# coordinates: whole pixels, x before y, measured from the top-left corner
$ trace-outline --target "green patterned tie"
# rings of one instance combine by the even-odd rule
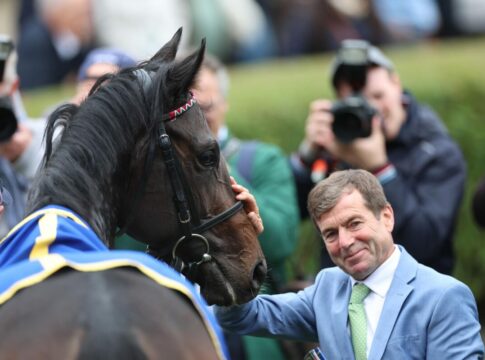
[[[366,352],[367,332],[367,327],[366,316],[364,308],[363,301],[370,291],[370,289],[365,285],[360,283],[353,286],[349,305],[348,309],[353,348],[356,360],[366,360],[367,358]]]

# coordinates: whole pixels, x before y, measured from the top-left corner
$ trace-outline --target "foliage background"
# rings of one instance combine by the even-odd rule
[[[383,49],[393,60],[405,87],[413,92],[419,100],[432,106],[444,120],[451,134],[462,148],[468,167],[468,177],[465,196],[460,213],[455,240],[457,262],[454,275],[472,288],[477,300],[483,321],[485,316],[485,233],[476,227],[471,216],[470,207],[472,192],[480,176],[485,175],[485,73],[483,67],[485,56],[485,38],[432,42],[424,44]],[[235,134],[243,138],[255,138],[280,145],[287,154],[296,149],[303,136],[305,120],[309,102],[319,97],[333,97],[329,83],[328,72],[331,56],[327,54],[305,57],[279,59],[262,63],[238,65],[230,68],[231,80],[230,109],[227,121]],[[320,245],[315,239],[310,224],[304,222],[302,226],[299,246],[290,266],[291,270],[302,271],[309,276],[317,272],[317,258]],[[24,94],[26,106],[32,116],[40,116],[46,108],[70,97],[74,91],[72,86],[67,85]]]

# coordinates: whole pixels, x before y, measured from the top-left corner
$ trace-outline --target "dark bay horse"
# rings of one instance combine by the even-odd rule
[[[27,217],[0,241],[0,358],[85,359],[210,359],[225,358],[216,328],[210,323],[213,319],[193,286],[165,264],[148,255],[129,251],[107,251],[118,231],[124,231],[148,245],[152,254],[170,263],[199,285],[202,294],[209,304],[231,305],[246,302],[256,295],[266,274],[266,265],[253,227],[231,189],[227,168],[201,111],[189,90],[193,85],[204,54],[204,41],[198,51],[180,61],[175,61],[181,30],[169,42],[151,59],[136,67],[99,80],[84,103],[79,106],[69,105],[60,108],[50,117],[46,132],[46,151],[43,164],[29,193]]]

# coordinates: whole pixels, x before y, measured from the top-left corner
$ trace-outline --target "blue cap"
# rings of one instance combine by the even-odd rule
[[[87,76],[87,72],[88,68],[95,64],[101,63],[114,65],[122,69],[128,67],[135,66],[136,62],[131,56],[120,50],[111,48],[99,48],[92,51],[88,53],[80,67],[78,74],[78,81],[86,80]]]

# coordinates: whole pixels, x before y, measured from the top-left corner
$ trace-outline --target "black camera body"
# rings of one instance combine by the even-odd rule
[[[0,142],[8,141],[17,130],[18,122],[13,107],[10,95],[0,96]],[[7,36],[0,34],[0,82],[3,82],[5,69],[7,60],[13,49],[13,41]]]
[[[0,97],[0,143],[8,141],[13,135],[17,131],[18,122],[14,112],[12,102],[10,96]]]
[[[371,48],[368,42],[360,40],[344,40],[339,50],[335,61],[333,65],[333,76],[332,81],[336,90],[342,81],[352,88],[353,94],[341,100],[335,102],[331,111],[334,117],[332,128],[335,135],[340,142],[349,143],[356,139],[370,136],[372,129],[372,118],[376,115],[377,111],[372,107],[360,93],[366,84],[367,76],[367,70],[372,63],[370,54]]]
[[[353,141],[357,138],[364,138],[370,136],[372,129],[372,118],[376,115],[377,111],[367,102],[365,98],[359,95],[352,95],[334,103],[331,110],[334,117],[334,120],[332,124],[332,130],[339,141],[343,143],[349,143]]]

